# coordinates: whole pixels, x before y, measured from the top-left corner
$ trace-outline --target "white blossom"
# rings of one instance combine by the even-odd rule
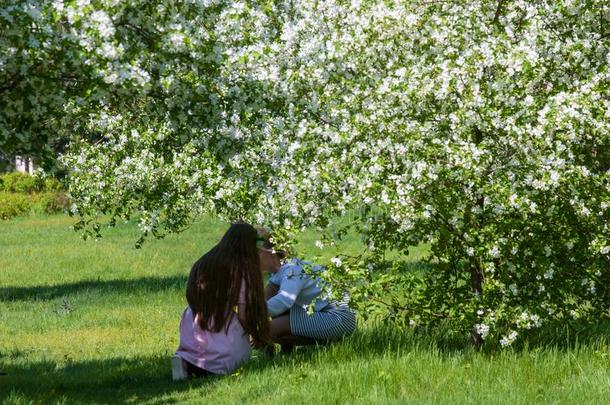
[[[488,325],[484,324],[480,323],[482,324],[475,324],[475,329],[476,333],[480,335],[482,339],[485,339],[488,334],[490,330],[490,328]]]

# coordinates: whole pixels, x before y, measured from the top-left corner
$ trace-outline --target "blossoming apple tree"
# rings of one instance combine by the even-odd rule
[[[55,3],[27,13],[45,31],[73,50],[69,71],[78,79],[59,93],[35,93],[49,108],[40,113],[76,139],[64,161],[71,169],[70,189],[82,229],[94,235],[100,232],[100,213],[112,221],[138,216],[143,236],[182,230],[201,212],[269,224],[282,237],[309,225],[327,229],[334,219],[348,212],[355,220],[348,225],[363,236],[366,248],[362,255],[337,257],[329,265],[328,278],[336,285],[350,290],[354,305],[366,310],[380,304],[391,315],[417,327],[445,322],[471,335],[476,344],[490,340],[509,347],[519,334],[543,324],[609,316],[610,254],[610,6],[604,1],[353,1],[201,2],[80,1]],[[430,265],[418,273],[407,269],[388,250],[404,252],[425,242],[430,248]],[[28,81],[40,74],[25,61]],[[28,42],[20,44],[17,52],[37,47]]]

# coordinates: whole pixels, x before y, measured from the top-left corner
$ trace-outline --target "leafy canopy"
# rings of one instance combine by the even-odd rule
[[[14,133],[80,134],[63,160],[71,170],[71,194],[84,231],[99,234],[99,214],[109,215],[112,221],[138,216],[143,236],[180,231],[202,212],[269,225],[288,233],[311,225],[327,230],[333,219],[349,211],[367,247],[362,256],[337,258],[329,265],[328,278],[351,291],[355,304],[369,309],[381,301],[388,314],[416,326],[448,322],[476,338],[509,346],[519,334],[542,324],[608,316],[610,268],[608,217],[610,213],[610,7],[606,1],[374,1],[306,0],[298,2],[160,1],[80,1],[72,2],[14,2],[2,7],[0,18],[15,25],[12,48],[3,48],[2,64],[11,67],[0,88],[16,101],[2,106],[1,128],[5,138]],[[431,269],[416,274],[383,255],[389,248],[404,251],[423,242],[430,245]],[[34,39],[20,39],[27,30]]]

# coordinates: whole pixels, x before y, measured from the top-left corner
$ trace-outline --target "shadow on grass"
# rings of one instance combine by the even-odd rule
[[[493,357],[502,352],[507,352],[515,354],[544,351],[569,352],[584,350],[596,351],[601,348],[606,352],[610,343],[610,320],[593,322],[581,322],[545,327],[524,336],[509,349],[502,349],[497,341],[479,348],[473,347],[469,341],[469,335],[460,333],[439,327],[430,330],[406,328],[381,324],[356,331],[354,335],[339,342],[323,346],[300,347],[291,355],[276,355],[275,361],[282,365],[297,361],[308,362],[321,354],[327,354],[329,359],[339,359],[343,361],[351,359],[374,358],[382,355],[415,352],[432,354],[441,357],[479,355]],[[263,368],[267,365],[263,362],[252,362],[249,368]]]
[[[252,360],[245,364],[239,375],[218,376],[193,379],[186,381],[172,382],[169,355],[149,356],[95,360],[57,362],[49,361],[27,361],[29,353],[18,351],[7,353],[0,353],[0,358],[9,360],[8,365],[0,361],[0,366],[8,374],[0,377],[0,398],[5,395],[3,403],[11,404],[32,403],[140,403],[163,404],[197,399],[212,394],[218,388],[224,388],[228,384],[238,384],[241,378],[253,373],[262,373],[271,368],[284,367],[288,370],[321,360],[326,363],[337,361],[348,361],[353,357],[369,356],[371,352],[359,344],[354,346],[363,350],[343,357],[349,350],[344,351],[340,348],[352,347],[352,339],[347,339],[341,342],[323,346],[300,347],[290,355],[277,354],[271,357],[260,351],[254,351]],[[338,348],[340,355],[334,352]]]
[[[195,390],[198,397],[212,395],[215,389],[234,383],[239,384],[239,379],[252,373],[265,373],[267,369],[282,367],[289,373],[305,364],[327,368],[336,363],[373,358],[389,354],[399,355],[414,352],[435,357],[458,357],[467,358],[471,355],[495,356],[499,349],[476,350],[469,346],[465,337],[439,330],[428,332],[381,325],[362,329],[342,341],[323,346],[298,347],[292,354],[280,354],[270,357],[259,351],[255,351],[252,360],[245,364],[240,376],[214,377],[176,383],[172,381],[168,355],[76,361],[68,359],[60,363],[42,360],[28,361],[29,353],[16,351],[0,354],[8,363],[0,363],[0,368],[9,374],[0,377],[0,392],[9,395],[7,403],[48,402],[87,403],[164,403],[195,399],[188,391]],[[585,350],[594,351],[603,346],[603,350],[607,350],[610,322],[599,322],[594,325],[585,323],[566,325],[559,329],[543,329],[538,332],[542,335],[526,337],[522,344],[512,350],[515,355],[540,350],[554,352],[569,352],[573,350]]]
[[[539,350],[551,347],[561,350],[576,350],[586,348],[595,348],[599,346],[606,346],[610,344],[610,319],[599,319],[594,321],[589,321],[577,320],[567,321],[563,324],[557,324],[544,326],[538,329],[532,330],[514,345],[514,350],[519,351]]]
[[[95,280],[85,280],[77,282],[64,284],[26,287],[4,287],[0,288],[0,302],[45,300],[51,300],[57,298],[86,292],[89,293],[93,292],[106,293],[120,291],[125,294],[138,294],[176,289],[182,291],[185,289],[187,277],[186,276],[152,277],[144,277],[135,279]]]
[[[356,353],[370,352],[376,354],[380,354],[388,352],[401,352],[415,350],[435,351],[441,354],[467,353],[471,352],[494,355],[499,352],[509,350],[515,353],[549,349],[567,351],[610,345],[610,319],[593,321],[575,321],[558,325],[550,324],[531,331],[523,331],[520,337],[510,349],[502,349],[498,341],[486,342],[481,348],[476,348],[471,345],[469,333],[462,333],[441,326],[427,329],[415,329],[381,324],[357,334],[351,338],[352,350]]]
[[[142,402],[157,403],[177,402],[171,398],[183,391],[213,385],[220,377],[177,382],[172,381],[169,357],[165,355],[156,357],[143,357],[127,359],[120,358],[66,363],[60,364],[48,361],[28,362],[23,366],[3,366],[8,375],[0,376],[0,392],[9,396],[5,400],[9,403],[45,403],[49,402],[82,403],[138,403]]]

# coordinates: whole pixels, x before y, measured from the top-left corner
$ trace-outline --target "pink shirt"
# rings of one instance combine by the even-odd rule
[[[183,313],[180,325],[180,343],[176,354],[188,362],[210,372],[218,374],[227,374],[233,371],[243,362],[248,359],[251,349],[248,336],[241,325],[236,314],[231,318],[226,334],[224,326],[220,332],[203,331],[199,326],[197,320],[189,306]],[[239,304],[245,304],[245,289],[242,288],[239,299]]]

